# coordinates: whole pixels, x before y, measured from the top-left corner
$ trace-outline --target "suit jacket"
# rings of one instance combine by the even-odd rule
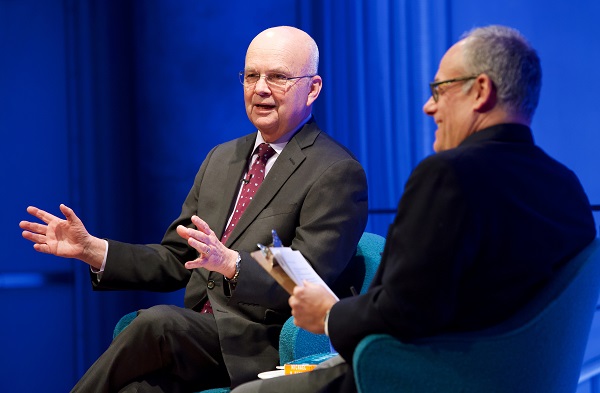
[[[197,173],[193,186],[183,204],[181,214],[169,227],[161,243],[153,245],[133,245],[110,241],[106,266],[100,284],[92,280],[95,289],[139,289],[169,292],[186,286],[185,307],[199,310],[208,298],[211,303],[218,328],[224,360],[233,385],[256,378],[257,372],[272,369],[278,364],[278,340],[281,326],[290,315],[289,296],[250,256],[250,252],[257,250],[257,243],[271,244],[271,230],[276,229],[284,245],[301,251],[317,272],[341,297],[350,295],[350,285],[359,285],[363,278],[350,262],[367,221],[367,184],[364,170],[352,154],[320,130],[314,121],[310,120],[288,142],[225,244],[229,248],[240,251],[242,258],[238,282],[234,292],[230,290],[222,275],[202,269],[186,270],[183,263],[197,258],[197,252],[174,231],[178,225],[193,227],[189,218],[195,214],[207,222],[220,239],[237,196],[238,187],[254,145],[256,133],[219,145],[211,150]]]
[[[331,309],[328,327],[333,345],[347,361],[351,361],[354,350],[360,339],[371,333],[387,333],[404,340],[453,332],[476,330],[493,325],[509,317],[552,277],[554,269],[564,264],[595,237],[595,227],[588,200],[575,174],[534,145],[530,129],[523,125],[505,124],[482,130],[468,137],[459,147],[430,156],[418,165],[409,178],[399,204],[396,218],[390,227],[380,267],[367,293],[363,296],[341,300]]]

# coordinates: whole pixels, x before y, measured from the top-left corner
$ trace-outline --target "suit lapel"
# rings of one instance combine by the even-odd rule
[[[312,119],[300,129],[292,138],[285,147],[271,169],[238,223],[236,227],[231,233],[225,245],[230,245],[255,221],[257,217],[265,208],[281,188],[290,178],[297,169],[306,160],[306,155],[303,150],[313,144],[320,131]]]

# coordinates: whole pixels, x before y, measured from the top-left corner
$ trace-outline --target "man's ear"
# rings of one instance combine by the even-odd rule
[[[490,110],[495,107],[497,102],[496,89],[493,82],[489,76],[485,74],[480,74],[476,79],[472,88],[473,94],[475,94],[475,101],[473,109],[479,112],[485,112]]]
[[[312,105],[319,95],[322,88],[322,79],[319,75],[315,75],[317,76],[312,77],[310,83],[310,90],[307,98],[307,102],[306,105],[308,106]]]

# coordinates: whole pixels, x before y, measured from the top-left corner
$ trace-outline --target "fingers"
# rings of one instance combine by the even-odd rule
[[[313,283],[309,281],[305,280],[303,280],[303,286],[307,288],[308,290],[315,289],[318,287],[322,287],[318,284]]]
[[[209,243],[210,241],[210,237],[203,232],[189,228],[188,227],[188,232],[189,238],[198,241],[202,243]],[[201,251],[203,250],[198,250]]]
[[[299,285],[296,285],[293,290],[293,292],[292,296],[299,297],[301,297],[304,291],[304,287]]]
[[[20,228],[23,229],[22,233],[22,237],[26,239],[35,243],[42,244],[46,242],[46,234],[48,226],[47,225],[34,222],[26,221],[21,221],[19,224]]]
[[[20,223],[20,227],[25,230],[22,233],[22,237],[34,243],[33,247],[36,251],[44,253],[51,253],[50,249],[46,243],[47,239],[46,236],[46,232],[47,226],[40,224],[23,221]]]
[[[203,263],[201,259],[202,258],[197,258],[197,259],[193,261],[189,261],[185,263],[185,268],[190,270],[192,269],[199,268],[203,267]]]
[[[189,238],[188,240],[188,244],[194,248],[201,254],[207,257],[211,254],[212,248],[211,246],[203,242],[199,241],[194,238]]]
[[[33,245],[34,249],[39,252],[48,254],[52,254],[50,247],[46,244],[41,243],[37,243]]]
[[[208,234],[203,231],[185,227],[186,226],[179,225],[176,229],[177,233],[184,239],[194,239],[203,243],[208,243],[210,238]]]
[[[316,334],[322,334],[324,331],[324,317],[327,311],[335,301],[327,298],[327,293],[322,293],[321,289],[325,290],[322,286],[312,283],[304,281],[302,286],[296,286],[293,291],[293,294],[288,301],[291,308],[291,313],[294,318],[294,324],[304,329]]]
[[[53,220],[57,219],[59,218],[45,211],[33,206],[28,206],[26,210],[27,210],[28,213],[46,223],[46,224]]]
[[[304,292],[304,287],[296,285],[293,290],[292,294],[293,295],[289,297],[288,302],[293,311],[294,309],[302,304],[301,299],[303,298]]]
[[[186,269],[205,268],[211,270],[211,263],[210,259],[212,250],[209,246],[203,245],[195,240],[190,238],[188,242],[195,242],[196,246],[193,246],[196,250],[203,249],[206,251],[199,251],[200,255],[195,260],[186,262],[185,265]]]
[[[197,250],[200,255],[196,260],[187,262],[185,265],[187,269],[191,269],[201,267],[203,267],[204,260],[209,258],[209,256],[213,253],[213,249],[210,244],[206,244],[209,242],[209,237],[204,233],[197,230],[179,225],[176,229],[177,232],[182,238],[187,240],[189,246]]]
[[[198,216],[195,215],[191,217],[191,218],[192,223],[197,227],[198,231],[200,231],[207,235],[210,235],[212,231],[207,223],[198,217]]]
[[[203,242],[197,239],[196,237],[191,236],[186,240],[188,240],[188,244],[202,254],[205,252],[208,246]]]
[[[190,236],[188,232],[188,228],[183,226],[184,225],[178,225],[176,229],[177,234],[182,237],[182,238],[187,240]]]
[[[30,214],[47,224],[55,220],[60,220],[60,218],[54,215],[36,207],[32,206],[28,206],[26,210]],[[75,221],[79,221],[79,219],[76,215],[72,209],[63,204],[60,204],[59,208],[67,220],[72,222]]]
[[[218,241],[214,233],[206,222],[201,219],[198,216],[194,215],[191,218],[192,223],[196,226],[197,229],[190,228],[180,225],[176,229],[177,233],[185,239],[193,238],[203,243],[208,244],[216,245]],[[198,250],[201,252],[203,250]]]
[[[45,243],[45,235],[43,234],[34,233],[29,231],[23,231],[22,234],[23,238],[24,238],[31,241],[35,243]]]
[[[311,309],[324,307],[327,308],[334,304],[336,301],[335,297],[328,292],[324,287],[318,284],[309,282],[304,280],[302,286],[296,286],[293,291],[292,295],[289,299],[288,302],[292,309]]]
[[[194,214],[190,219],[195,228],[190,228],[180,225],[176,228],[178,235],[187,240],[189,246],[195,249],[199,253],[199,257],[195,260],[186,262],[185,267],[188,269],[200,268],[201,267],[213,271],[225,272],[226,268],[224,261],[226,260],[225,255],[229,250],[225,248],[207,223]]]
[[[205,254],[210,254],[213,247],[218,246],[220,242],[215,235],[206,222],[194,215],[190,218],[192,222],[198,229],[189,228],[182,226],[178,226],[176,230],[179,235],[188,240],[188,244],[198,250],[198,252]]]
[[[181,226],[176,229],[180,236],[187,239],[188,244],[193,248],[197,250],[199,254],[200,254],[198,258],[192,261],[186,262],[185,267],[188,269],[192,269],[202,267],[207,267],[205,266],[213,252],[213,248],[209,245],[202,241],[197,240],[195,237],[190,236],[190,232],[191,233],[195,232],[194,236],[198,237],[203,236],[207,236],[202,233],[193,229],[188,228]]]
[[[209,238],[205,233],[199,231],[192,228],[188,228],[182,225],[178,225],[176,229],[178,235],[187,240],[194,240],[198,242],[207,243]],[[191,245],[195,248],[190,241],[189,243]],[[201,252],[203,250],[198,250]]]
[[[302,285],[298,285],[294,287],[293,294],[296,298],[300,300],[309,298],[314,295],[315,292],[320,292],[321,285],[310,282],[306,280],[303,280]]]
[[[21,221],[19,224],[20,228],[21,228],[27,231],[40,234],[45,234],[46,232],[47,226],[38,223],[26,221]]]
[[[28,237],[26,237],[26,234],[33,236],[34,235],[41,235],[45,236],[46,234],[47,226],[42,224],[24,221],[21,221],[19,225],[23,229],[24,229],[23,233],[23,237],[28,238],[26,239],[33,240]]]

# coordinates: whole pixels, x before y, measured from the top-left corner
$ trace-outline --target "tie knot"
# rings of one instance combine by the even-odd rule
[[[257,147],[257,151],[258,159],[264,162],[268,161],[269,158],[273,156],[274,153],[275,155],[275,150],[267,143],[262,143]]]

